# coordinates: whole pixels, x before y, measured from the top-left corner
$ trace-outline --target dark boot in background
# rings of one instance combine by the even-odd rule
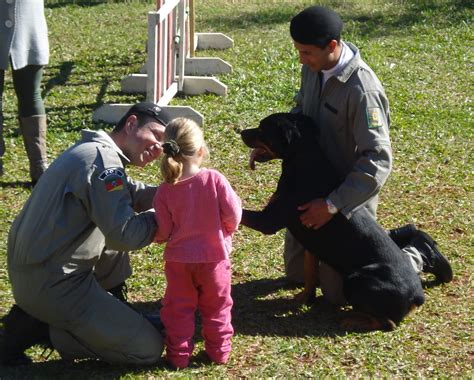
[[[397,228],[388,231],[390,238],[396,243],[398,247],[402,249],[407,246],[410,242],[415,236],[417,232],[417,227],[413,224],[407,224],[407,225]]]
[[[47,167],[46,140],[46,134],[47,124],[46,115],[35,115],[28,117],[20,117],[20,125],[25,147],[29,161],[30,171],[30,176],[34,186],[46,169]]]
[[[433,238],[424,231],[418,230],[415,236],[409,244],[414,247],[419,251],[423,260],[423,272],[433,274],[439,283],[448,283],[452,281],[453,277],[453,273],[452,268],[447,258],[442,254]]]
[[[423,263],[422,272],[433,274],[438,282],[445,283],[452,281],[453,277],[453,272],[450,264],[446,257],[439,250],[436,242],[430,235],[423,231],[416,228],[415,224],[407,224],[407,225],[388,231],[390,238],[402,249],[408,246],[412,246],[420,253]]]
[[[113,288],[106,290],[116,298],[129,306],[131,306],[128,302],[128,288],[126,283],[124,282],[123,282]]]
[[[52,348],[52,345],[49,336],[49,326],[45,323],[33,317],[25,312],[18,305],[13,305],[8,314],[3,319],[4,326],[0,338],[0,365],[11,366],[23,365],[31,363],[31,359],[25,354],[25,350],[37,344]]]

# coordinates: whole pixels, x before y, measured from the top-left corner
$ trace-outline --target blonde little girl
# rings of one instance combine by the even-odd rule
[[[164,156],[161,162],[161,172],[165,181],[157,190],[154,200],[154,205],[158,227],[155,242],[167,242],[164,253],[167,285],[160,314],[166,331],[166,359],[173,368],[187,368],[194,347],[193,338],[195,327],[195,311],[200,310],[202,321],[202,335],[205,342],[205,351],[213,362],[221,364],[226,363],[230,355],[233,332],[231,321],[231,310],[233,303],[231,296],[231,266],[229,258],[232,246],[232,236],[237,229],[241,219],[241,201],[224,176],[216,170],[208,169],[201,166],[208,153],[201,128],[191,120],[183,118],[176,118],[168,124],[165,131],[166,141],[163,145]]]

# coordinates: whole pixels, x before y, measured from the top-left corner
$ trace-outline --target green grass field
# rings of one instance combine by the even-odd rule
[[[114,378],[304,378],[309,377],[472,378],[474,357],[473,234],[473,61],[473,7],[470,1],[365,0],[351,1],[318,1],[331,6],[342,15],[345,22],[344,38],[359,47],[362,55],[383,82],[391,103],[394,169],[381,194],[379,221],[386,229],[412,222],[433,235],[453,266],[455,277],[451,284],[426,288],[426,303],[391,333],[346,333],[338,327],[339,313],[319,297],[314,306],[295,308],[290,299],[299,290],[284,287],[282,254],[283,234],[264,236],[243,227],[235,234],[233,262],[234,327],[233,354],[227,366],[217,366],[201,361],[202,337],[196,332],[196,357],[188,369],[174,373],[161,365],[143,368],[113,366],[90,360],[67,365],[54,353],[46,361],[37,347],[29,351],[34,361],[32,367],[0,368],[0,379],[82,378],[87,379]],[[247,207],[260,208],[272,193],[279,173],[278,162],[262,165],[253,173],[247,168],[248,150],[241,141],[237,131],[256,125],[261,118],[273,112],[289,110],[299,83],[299,62],[288,33],[290,18],[313,1],[196,0],[196,32],[222,32],[234,40],[234,48],[221,51],[198,51],[197,56],[218,56],[233,65],[233,72],[218,78],[229,87],[227,97],[211,95],[173,98],[172,105],[189,105],[204,115],[206,138],[211,151],[210,167],[217,168],[227,176]],[[81,129],[111,128],[91,123],[93,110],[104,103],[131,103],[144,99],[144,95],[121,94],[120,81],[127,74],[138,73],[146,58],[146,13],[154,8],[154,1],[87,3],[57,0],[48,2],[46,9],[52,58],[44,76],[44,96],[49,120],[48,145],[51,160],[78,139]],[[21,138],[16,135],[16,101],[8,71],[4,99],[7,152],[5,158],[5,174],[0,180],[0,315],[6,314],[13,302],[6,266],[6,246],[9,227],[30,193],[27,161]],[[165,287],[161,246],[153,245],[131,254],[135,274],[128,281],[130,299],[138,308],[151,309],[163,295]],[[133,178],[150,183],[161,182],[157,165],[151,165],[143,170],[129,169]]]

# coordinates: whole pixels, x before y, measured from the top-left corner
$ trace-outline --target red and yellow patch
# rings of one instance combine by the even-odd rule
[[[112,168],[104,170],[99,176],[99,179],[104,182],[105,188],[107,192],[110,192],[124,189],[124,182],[125,174],[121,168]]]
[[[111,178],[110,180],[106,180],[105,182],[105,186],[108,193],[109,192],[123,189],[123,182],[121,178]]]

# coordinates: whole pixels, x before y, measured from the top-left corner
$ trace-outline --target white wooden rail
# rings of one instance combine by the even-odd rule
[[[194,50],[202,48],[207,49],[222,49],[232,47],[233,41],[221,33],[194,33],[194,11],[193,0],[157,0],[157,11],[148,12],[148,29],[146,70],[142,70],[142,74],[133,74],[121,79],[122,92],[131,93],[146,93],[146,99],[157,104],[168,111],[173,116],[189,117],[202,125],[204,121],[203,117],[200,113],[189,107],[173,106],[167,105],[179,91],[189,95],[197,95],[205,93],[213,93],[223,96],[227,95],[227,86],[212,76],[198,76],[210,74],[214,72],[221,73],[231,72],[231,66],[219,58],[206,58],[194,57]],[[114,123],[132,106],[124,104],[105,104],[95,111],[93,120]]]

